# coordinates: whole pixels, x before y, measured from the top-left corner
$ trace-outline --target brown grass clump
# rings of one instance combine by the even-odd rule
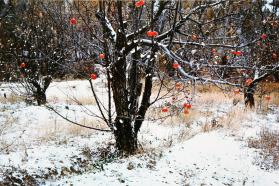
[[[270,95],[272,99],[271,100],[271,104],[273,104],[279,106],[279,90],[278,88],[278,92],[274,92],[270,94],[272,95]]]
[[[201,93],[216,92],[222,92],[223,90],[216,86],[209,84],[207,85],[197,85],[196,87],[196,91]]]
[[[46,124],[43,125],[43,127],[37,129],[42,132],[38,135],[38,140],[42,142],[45,142],[54,141],[64,136],[70,137],[83,136],[87,137],[88,136],[95,133],[96,131],[73,124],[60,118],[58,119],[46,121]],[[78,123],[86,126],[99,128],[101,129],[105,129],[107,128],[106,124],[96,120],[97,119],[90,120],[85,118],[82,120],[76,122]],[[68,139],[64,138],[65,142],[66,144],[67,140]]]
[[[215,105],[225,103],[227,103],[231,101],[230,96],[221,92],[204,92],[202,93],[198,93],[196,97],[195,98],[195,102],[200,105],[210,105],[214,104]]]
[[[195,89],[198,95],[200,95],[198,102],[199,101],[204,102],[209,104],[213,102],[216,103],[231,100],[227,98],[232,98],[234,99],[234,103],[238,103],[242,101],[243,101],[244,97],[243,98],[243,93],[237,94],[237,95],[233,93],[233,89],[232,88],[227,86],[223,86],[222,89],[216,86],[212,85],[208,84],[210,85],[196,85]],[[279,105],[279,83],[261,82],[257,87],[257,89],[255,93],[255,97],[256,101],[259,105],[270,104]],[[268,103],[265,99],[265,95],[270,96],[271,96],[271,99]],[[212,99],[212,97],[214,98],[216,99]]]
[[[279,104],[279,83],[268,83],[264,82],[266,83],[260,83],[258,87],[258,91],[256,91],[256,97],[257,101],[261,104],[273,104],[278,106]],[[271,96],[271,100],[268,102],[264,97],[267,96]]]
[[[234,129],[238,129],[241,125],[243,122],[248,120],[250,115],[252,115],[249,113],[253,111],[247,110],[244,111],[244,110],[237,108],[235,108],[219,120],[220,125],[221,125],[225,128]]]
[[[256,163],[263,167],[267,169],[278,169],[279,167],[279,131],[272,131],[267,129],[263,129],[260,133],[260,135],[258,139],[249,139],[248,142],[248,146],[251,148],[255,148],[260,150],[260,160],[256,160],[258,161]]]
[[[24,101],[24,98],[20,96],[13,94],[9,95],[8,94],[6,98],[4,97],[0,97],[0,103],[4,103],[5,104],[10,103],[12,104]]]

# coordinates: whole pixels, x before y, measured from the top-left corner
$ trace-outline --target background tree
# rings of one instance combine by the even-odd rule
[[[246,49],[247,54],[246,62],[250,69],[243,70],[243,74],[242,75],[253,80],[247,84],[244,88],[245,104],[251,107],[255,107],[254,94],[257,88],[257,84],[261,82],[269,79],[270,80],[274,79],[274,81],[278,80],[278,48],[279,44],[278,39],[278,11],[276,7],[271,7],[270,11],[266,6],[266,2],[262,1],[256,1],[250,9],[242,15],[246,17],[242,23],[242,39],[250,41],[255,39],[255,35],[260,35],[256,43],[255,43]]]
[[[11,10],[3,24],[3,38],[5,45],[9,45],[9,47],[3,47],[4,51],[2,51],[6,67],[5,69],[8,73],[9,80],[19,81],[25,89],[25,95],[33,97],[37,101],[38,105],[45,104],[46,102],[46,97],[45,93],[52,80],[52,77],[58,77],[62,71],[61,65],[65,59],[64,52],[63,30],[59,24],[55,24],[50,17],[43,9],[40,5],[38,1],[33,1],[27,2],[23,1],[17,2],[16,1],[11,6]],[[56,4],[57,7],[60,4]]]
[[[0,18],[0,64],[1,70],[0,79],[4,81],[12,80],[12,75],[10,74],[15,67],[13,63],[10,63],[14,60],[13,59],[12,51],[14,51],[16,47],[14,43],[16,42],[16,37],[14,34],[14,30],[16,30],[16,23],[18,22],[17,17],[14,10],[17,8],[15,4],[14,6],[10,0],[6,4],[4,1],[0,1],[0,9],[1,13]]]

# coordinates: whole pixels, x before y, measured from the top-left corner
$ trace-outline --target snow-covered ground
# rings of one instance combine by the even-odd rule
[[[153,185],[279,185],[279,171],[258,166],[260,151],[248,147],[248,139],[258,137],[263,128],[275,131],[279,129],[279,107],[270,105],[268,111],[264,112],[245,110],[241,102],[234,107],[231,98],[227,97],[216,99],[216,95],[207,94],[199,99],[194,100],[192,112],[183,120],[174,118],[164,123],[149,120],[145,122],[139,135],[139,140],[142,147],[141,153],[127,158],[114,156],[114,141],[112,133],[89,130],[72,125],[45,107],[30,105],[20,101],[11,103],[7,102],[0,103],[0,183],[15,182],[19,185],[23,184],[22,180],[30,185],[34,184],[43,185]],[[91,126],[105,128],[102,123],[90,115],[91,111],[98,114],[96,106],[92,100],[89,83],[85,81],[53,82],[47,92],[49,105],[57,109],[64,115],[75,121]],[[106,91],[101,81],[94,84],[97,88],[100,95]],[[0,88],[0,96],[5,92],[10,96],[7,84],[2,84]],[[84,107],[80,106],[75,100],[82,100]],[[106,100],[106,96],[101,96],[100,99]]]
[[[191,139],[165,150],[161,154],[156,157],[140,155],[125,159],[118,160],[105,166],[103,171],[93,173],[89,173],[63,179],[57,182],[49,183],[55,185],[65,185],[68,183],[75,185],[159,185],[279,185],[279,171],[266,172],[253,164],[255,154],[253,150],[246,147],[246,143],[237,140],[221,131],[212,131],[214,132],[199,134]]]

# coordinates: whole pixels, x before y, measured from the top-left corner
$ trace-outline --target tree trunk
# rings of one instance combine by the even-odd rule
[[[129,119],[119,119],[117,118],[115,122],[116,130],[114,130],[114,134],[116,142],[116,148],[121,152],[129,155],[131,154],[135,154],[138,148],[137,143],[137,136],[133,130],[131,123]]]
[[[130,87],[126,85],[128,80],[126,77],[126,56],[121,51],[125,45],[125,35],[119,29],[117,32],[117,39],[115,47],[115,53],[117,60],[113,65],[113,67],[111,71],[112,75],[111,84],[113,94],[113,98],[116,112],[117,116],[114,122],[114,134],[116,142],[116,147],[121,153],[128,154],[132,154],[136,153],[137,149],[137,137],[134,131],[132,123],[134,113],[133,115],[130,112],[129,104],[134,101],[135,97],[129,101],[129,91],[135,91],[135,87]]]
[[[255,89],[254,85],[250,85],[252,86],[245,87],[244,92],[244,99],[246,108],[248,105],[250,108],[254,108],[255,107],[255,103],[254,96]]]
[[[275,81],[275,82],[279,82],[279,72],[275,73],[274,73],[273,77]]]
[[[43,78],[43,86],[42,88],[38,82],[34,80],[30,81],[30,82],[36,89],[35,93],[34,91],[33,93],[34,97],[36,100],[39,106],[45,104],[46,104],[47,100],[46,99],[46,91],[50,84],[52,80],[53,79],[49,76],[47,76]]]
[[[45,92],[42,91],[42,90],[38,90],[40,91],[37,91],[35,97],[39,106],[42,105],[46,104],[46,96]]]

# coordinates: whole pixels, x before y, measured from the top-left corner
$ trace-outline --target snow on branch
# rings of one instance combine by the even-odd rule
[[[161,1],[157,2],[156,0],[155,4],[154,9],[156,12],[154,17],[151,23],[147,24],[140,28],[135,32],[129,34],[125,37],[129,40],[133,40],[137,35],[142,34],[147,31],[150,27],[150,25],[151,25],[157,21],[165,9],[166,5],[171,1]]]
[[[252,84],[254,84],[261,81],[262,80],[271,75],[277,72],[279,72],[279,64],[278,64],[274,67],[272,68],[274,69],[268,70],[270,71],[263,74],[260,76],[259,75],[255,76],[254,80],[253,80]]]
[[[0,12],[0,18],[3,18],[8,15],[9,11],[11,10],[10,1],[8,1],[4,4],[4,8],[3,6]]]
[[[100,12],[97,12],[96,15],[97,18],[100,22],[106,31],[107,32],[108,32],[111,39],[115,42],[116,42],[116,35],[117,37],[116,33],[107,17]]]
[[[251,42],[243,44],[237,45],[232,45],[216,44],[207,44],[203,42],[202,43],[194,42],[185,42],[177,41],[173,41],[173,44],[188,45],[200,46],[205,47],[216,47],[231,48],[231,49],[240,48],[246,47],[255,43],[260,39],[256,39]]]
[[[175,63],[181,63],[190,65],[190,67],[192,67],[192,63],[189,62],[182,59],[178,56],[172,51],[167,48],[167,45],[164,45],[160,43],[156,42],[152,43],[152,41],[151,40],[143,39],[139,41],[141,42],[141,43],[149,45],[154,44],[158,46],[169,58],[175,61]],[[239,86],[239,84],[230,83],[230,82],[223,80],[216,80],[200,77],[196,77],[191,75],[184,71],[184,69],[180,66],[178,69],[181,75],[185,77],[185,79],[191,79],[196,81],[211,82],[209,83],[220,84],[225,84],[235,86]]]

